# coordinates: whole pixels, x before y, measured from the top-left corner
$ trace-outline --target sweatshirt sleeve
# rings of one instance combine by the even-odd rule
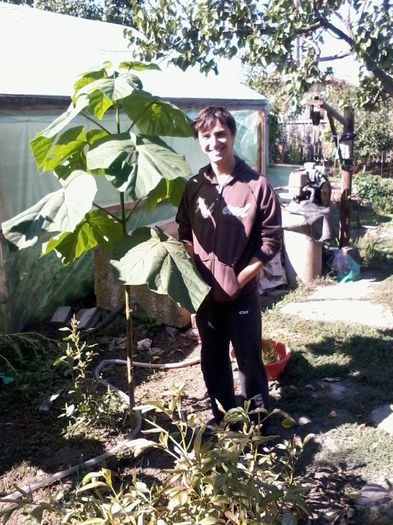
[[[258,248],[254,255],[265,264],[275,256],[281,248],[282,242],[282,231],[281,210],[279,201],[274,191],[266,179],[264,179],[264,184],[261,201],[257,235],[260,241]]]
[[[179,240],[185,243],[193,245],[193,240],[191,223],[190,216],[190,208],[188,200],[189,190],[189,182],[188,182],[184,191],[176,216],[176,221],[178,225],[178,232]]]

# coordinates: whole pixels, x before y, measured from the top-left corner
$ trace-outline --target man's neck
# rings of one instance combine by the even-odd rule
[[[215,175],[218,177],[226,175],[231,175],[233,172],[236,162],[235,156],[234,158],[233,156],[231,160],[224,163],[211,163],[212,169]]]

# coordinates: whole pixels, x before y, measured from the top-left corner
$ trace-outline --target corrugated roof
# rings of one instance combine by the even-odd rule
[[[80,73],[107,60],[117,63],[131,58],[128,42],[123,35],[124,27],[118,25],[62,15],[29,7],[0,2],[0,72],[0,94],[61,97],[71,95],[73,90],[73,82]],[[162,72],[142,72],[141,76],[145,89],[165,98],[188,100],[195,99],[243,101],[264,105],[266,98],[238,82],[233,81],[233,77],[211,74],[207,77],[194,69],[183,72],[176,68],[163,65]]]

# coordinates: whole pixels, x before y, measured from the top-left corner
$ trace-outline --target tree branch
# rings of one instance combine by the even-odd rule
[[[321,57],[319,59],[320,62],[324,62],[338,60],[346,57],[351,56],[352,53],[350,51],[343,53],[329,56]]]
[[[340,29],[332,24],[332,23],[318,13],[316,13],[316,15],[319,19],[321,24],[325,29],[329,29],[331,31],[341,39],[344,40],[352,49],[354,46],[354,40]]]
[[[367,66],[367,69],[373,73],[378,79],[381,83],[383,87],[390,96],[393,97],[393,78],[384,71],[372,61],[369,57],[364,57],[364,61]]]
[[[302,27],[295,30],[295,35],[298,36],[314,32],[315,31],[323,26],[321,22],[317,22],[308,26]]]
[[[368,53],[364,53],[362,57],[367,69],[375,75],[381,83],[385,90],[393,97],[393,78],[389,75],[379,66],[375,62]],[[323,26],[327,29],[329,29],[340,38],[350,45],[352,50],[355,46],[355,41],[338,28],[333,25],[326,19],[318,14],[317,14]]]
[[[335,14],[339,20],[343,23],[347,31],[352,39],[354,38],[354,36],[350,20],[350,16],[349,11],[347,17],[345,18],[337,11]]]

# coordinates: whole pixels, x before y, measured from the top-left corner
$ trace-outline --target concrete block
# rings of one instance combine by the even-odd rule
[[[87,329],[96,326],[101,319],[101,310],[97,307],[85,309],[80,318],[77,314],[77,318],[79,319],[79,327],[78,325],[79,330]]]
[[[81,308],[83,309],[79,309],[76,313],[75,316],[77,321],[80,322],[81,317],[82,317],[87,310],[86,308]]]
[[[115,280],[112,272],[112,268],[110,264],[110,260],[112,255],[110,251],[99,248],[94,249],[95,279],[95,287],[96,303],[98,307],[111,311],[115,310],[119,303],[124,302],[124,286],[122,283]]]
[[[70,306],[61,306],[56,309],[50,321],[52,324],[67,325],[68,324],[71,318],[72,312],[72,310]]]
[[[184,329],[190,322],[190,314],[183,308],[179,306],[167,296],[155,293],[151,291],[145,286],[131,286],[132,294],[138,304],[146,313],[148,317],[158,323]]]

